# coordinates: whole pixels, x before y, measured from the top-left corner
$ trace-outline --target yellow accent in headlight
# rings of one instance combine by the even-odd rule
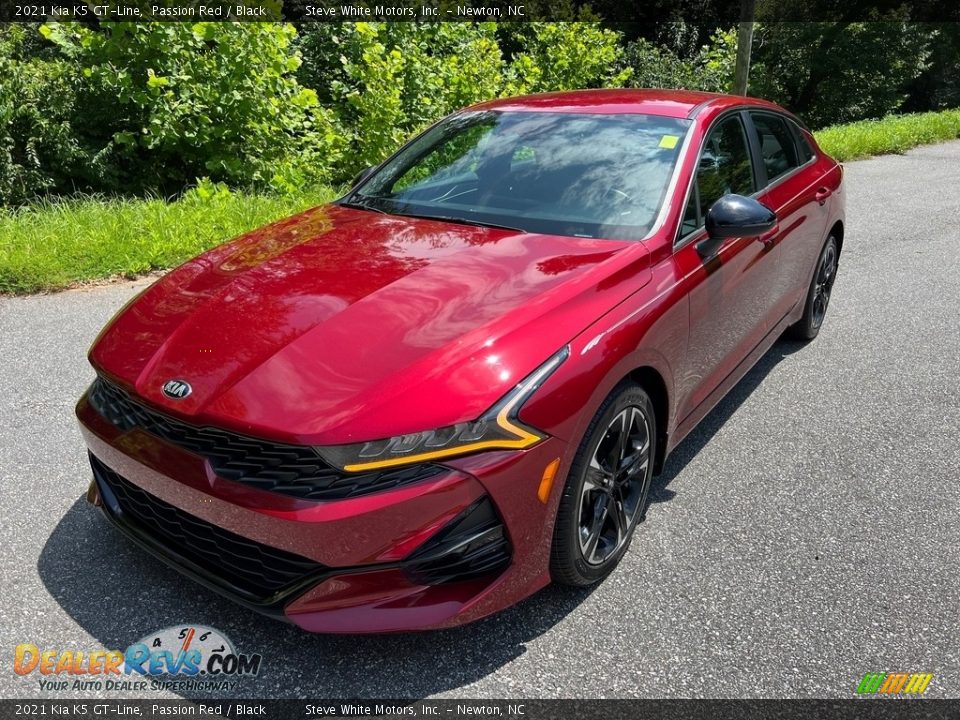
[[[518,395],[515,399],[501,409],[496,418],[497,424],[502,428],[516,435],[517,439],[500,439],[484,441],[433,451],[383,460],[345,465],[343,469],[348,472],[355,472],[380,469],[466,454],[479,450],[500,449],[522,449],[532,446],[544,438],[511,422],[508,416],[514,405],[523,398]]]
[[[520,450],[534,445],[546,437],[545,433],[525,427],[517,418],[518,409],[569,356],[569,346],[565,346],[505,395],[476,421],[459,423],[428,431],[412,433],[352,445],[315,448],[316,452],[332,465],[348,472],[359,472],[388,468],[468,454],[482,450]],[[364,459],[381,457],[385,452],[393,455],[385,459]],[[420,446],[435,449],[415,452]],[[410,455],[403,452],[406,447],[410,448]],[[489,437],[488,429],[493,431],[493,437]],[[443,447],[458,442],[462,444]],[[358,462],[346,462],[355,458]],[[386,445],[378,450],[377,445]]]

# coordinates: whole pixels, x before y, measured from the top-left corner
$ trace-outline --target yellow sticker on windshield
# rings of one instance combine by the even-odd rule
[[[679,136],[671,135],[663,135],[659,143],[659,148],[670,149],[674,149],[677,145],[679,140]]]

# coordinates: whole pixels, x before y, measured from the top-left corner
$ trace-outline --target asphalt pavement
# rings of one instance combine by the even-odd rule
[[[589,592],[552,588],[497,616],[460,629],[432,633],[366,637],[313,636],[235,606],[154,561],[117,534],[82,498],[90,473],[72,407],[93,376],[84,355],[102,325],[145,281],[40,296],[0,299],[0,559],[3,599],[0,608],[0,697],[178,697],[166,691],[41,691],[36,673],[20,678],[12,672],[13,648],[20,642],[58,650],[116,649],[167,626],[198,623],[219,628],[244,652],[264,655],[260,676],[239,680],[231,695],[250,697],[449,697],[482,698],[621,697],[850,697],[867,671],[933,672],[927,697],[960,697],[960,279],[960,141],[847,165],[848,225],[838,278],[824,329],[810,346],[780,341],[674,454],[655,486],[654,501],[628,555],[612,576]]]

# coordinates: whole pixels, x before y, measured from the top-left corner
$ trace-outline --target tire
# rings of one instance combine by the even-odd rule
[[[837,275],[839,254],[839,245],[834,235],[830,235],[821,251],[805,302],[804,313],[801,319],[788,329],[788,336],[801,341],[810,341],[817,337],[825,317],[834,283]]]
[[[656,420],[652,403],[646,392],[635,383],[620,383],[603,402],[588,427],[572,464],[560,502],[554,530],[550,567],[553,580],[563,585],[586,586],[598,582],[611,572],[629,548],[636,526],[645,515],[657,444]],[[619,466],[612,462],[616,455]],[[625,436],[626,443],[619,442]]]

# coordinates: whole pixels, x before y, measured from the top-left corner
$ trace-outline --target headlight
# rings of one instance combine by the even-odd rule
[[[569,355],[569,348],[565,347],[527,377],[476,421],[461,423],[437,429],[355,444],[315,448],[321,457],[329,463],[348,472],[369,471],[466,454],[482,450],[527,448],[542,440],[546,435],[522,424],[517,418],[520,407]]]

